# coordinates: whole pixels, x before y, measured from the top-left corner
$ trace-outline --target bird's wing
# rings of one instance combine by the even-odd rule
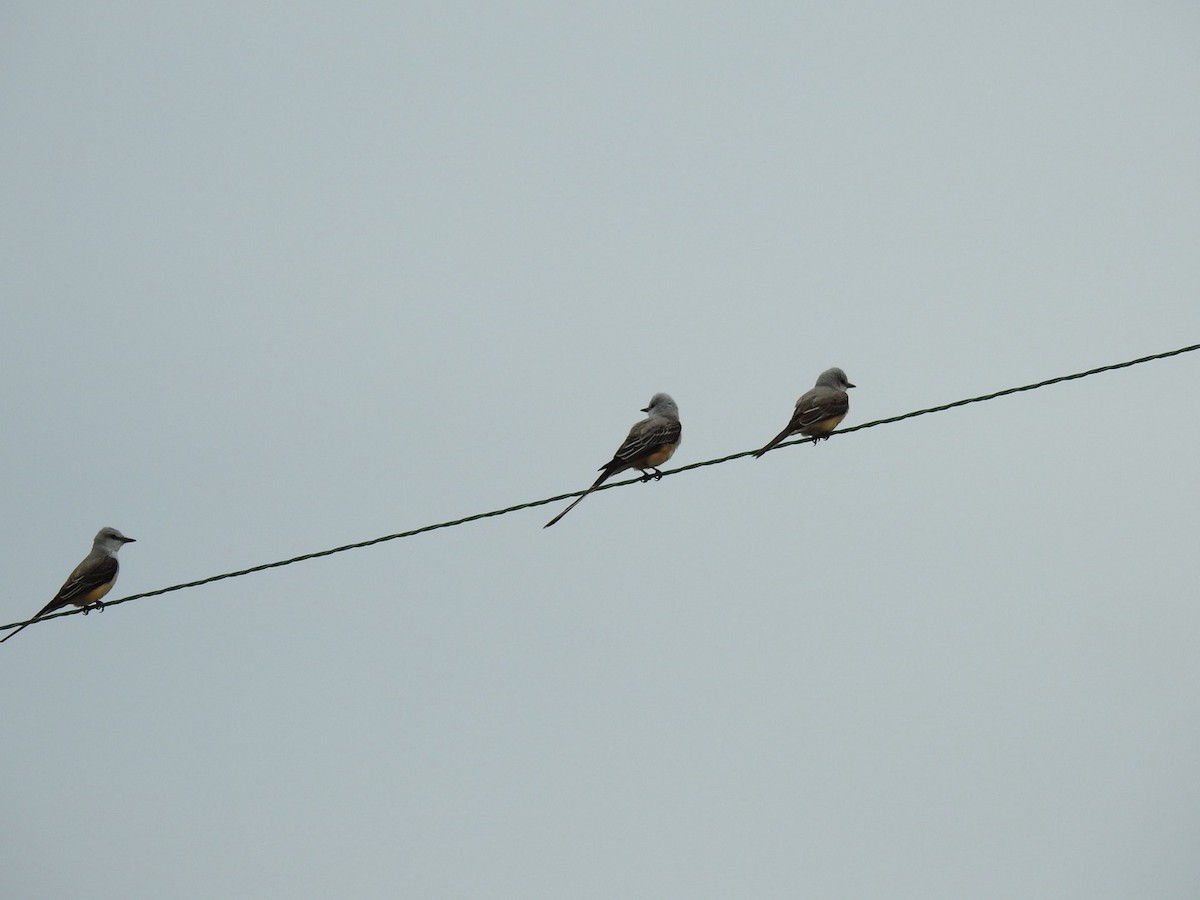
[[[624,468],[636,465],[637,460],[658,448],[677,443],[681,436],[681,424],[679,420],[662,417],[656,417],[636,423],[631,429],[627,437],[614,455],[612,461],[604,466],[601,471],[620,463]]]
[[[117,559],[113,556],[106,555],[98,558],[94,557],[87,558],[75,569],[56,595],[37,615],[40,616],[73,602],[77,598],[84,596],[91,591],[113,581],[116,577],[118,569]]]
[[[803,395],[797,402],[794,414],[788,426],[794,431],[800,431],[812,425],[832,417],[847,414],[849,407],[849,398],[847,392],[825,388],[812,390]]]

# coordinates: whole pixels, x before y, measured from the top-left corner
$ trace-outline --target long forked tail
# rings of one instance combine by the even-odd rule
[[[0,638],[0,644],[8,640],[23,630],[38,619],[36,618],[21,625],[12,631],[3,638]]]
[[[791,423],[762,448],[754,452],[753,457],[759,458],[779,444],[794,432]]]
[[[9,633],[4,638],[0,638],[0,644],[8,640],[30,625],[39,620],[47,614],[61,608],[66,605],[66,601],[59,602],[57,597],[48,603],[37,613],[31,619]]]
[[[592,491],[590,487],[586,492],[577,498],[567,507],[543,526],[543,528],[548,528],[556,523],[568,513]]]
[[[612,470],[608,467],[605,467],[595,482],[581,495],[577,498],[567,507],[543,526],[543,528],[548,528],[555,524],[569,512],[601,484],[619,470]]]

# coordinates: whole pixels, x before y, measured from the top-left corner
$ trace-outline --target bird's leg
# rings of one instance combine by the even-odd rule
[[[652,467],[647,470],[643,470],[643,474],[640,480],[645,482],[661,480],[663,473],[655,467]]]
[[[83,607],[83,613],[86,617],[92,610],[96,610],[102,612],[106,605],[102,601],[98,600],[91,604]]]

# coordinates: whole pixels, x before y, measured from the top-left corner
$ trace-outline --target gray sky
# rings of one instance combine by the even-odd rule
[[[656,390],[676,397],[685,427],[678,465],[757,447],[777,432],[822,368],[840,364],[855,383],[848,425],[1197,342],[1200,337],[1200,11],[1189,3],[825,4],[51,4],[14,1],[0,14],[0,289],[4,622],[36,612],[108,523],[139,540],[124,551],[116,597],[587,486]],[[1200,871],[1200,805],[1196,563],[1198,353],[590,497],[555,529],[541,530],[558,504],[36,626],[2,647],[0,871],[10,897],[481,897],[1194,898]]]

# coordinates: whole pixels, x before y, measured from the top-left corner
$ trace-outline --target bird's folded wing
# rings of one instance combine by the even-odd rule
[[[50,606],[60,606],[71,602],[95,589],[112,581],[116,576],[118,569],[117,559],[111,555],[98,559],[88,558],[74,571],[51,602]]]
[[[614,461],[631,462],[659,447],[677,443],[681,434],[681,423],[677,420],[661,418],[641,421],[634,426],[626,439],[614,455]]]
[[[847,393],[843,391],[831,391],[819,395],[804,398],[798,403],[790,426],[797,431],[817,423],[836,416],[843,416],[848,412],[849,404],[849,398]]]

